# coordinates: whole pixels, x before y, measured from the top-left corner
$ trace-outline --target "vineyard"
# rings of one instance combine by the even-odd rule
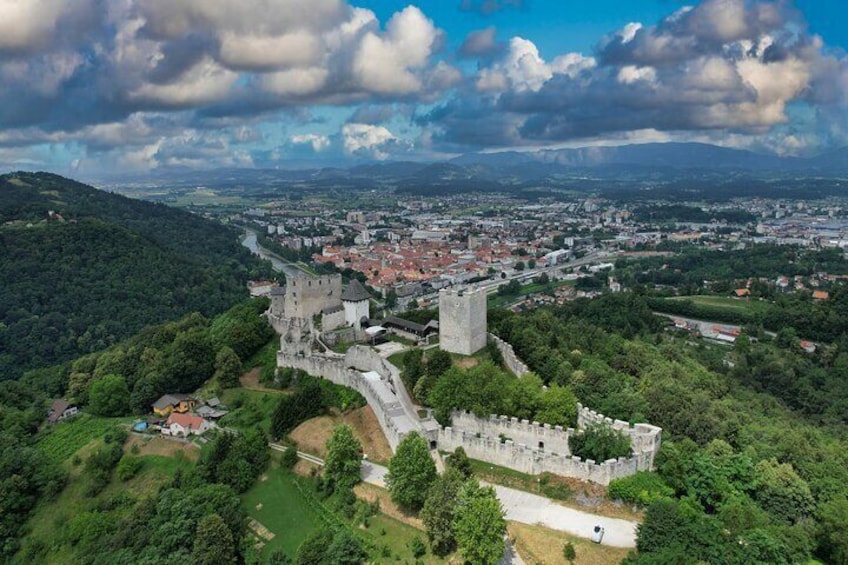
[[[75,419],[52,426],[37,442],[37,447],[53,460],[60,463],[66,460],[80,449],[92,441],[103,436],[108,431],[116,425],[128,424],[133,420],[129,418],[106,418],[98,417],[88,414],[83,414]]]

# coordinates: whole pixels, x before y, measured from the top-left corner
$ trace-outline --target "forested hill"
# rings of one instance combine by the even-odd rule
[[[238,242],[238,234],[231,229],[186,212],[109,193],[49,173],[16,173],[0,176],[0,380],[17,378],[27,369],[46,366],[104,348],[135,333],[147,325],[169,321],[194,311],[209,315],[221,312],[245,296],[245,282],[261,275],[262,268]]]

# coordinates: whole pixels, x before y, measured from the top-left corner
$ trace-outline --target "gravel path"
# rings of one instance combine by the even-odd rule
[[[551,529],[568,533],[582,538],[591,539],[592,531],[595,525],[601,525],[605,530],[603,544],[618,547],[628,548],[635,547],[637,522],[620,519],[609,518],[563,506],[544,497],[530,493],[497,485],[492,485],[505,510],[507,519],[530,525],[538,524]],[[365,482],[385,488],[386,468],[366,461],[362,467],[362,477]]]

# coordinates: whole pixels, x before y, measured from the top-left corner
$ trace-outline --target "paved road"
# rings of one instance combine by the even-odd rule
[[[492,484],[505,510],[507,519],[518,522],[531,525],[539,524],[551,529],[566,532],[581,538],[591,539],[592,530],[596,524],[605,528],[603,544],[617,547],[630,548],[635,547],[637,522],[604,517],[560,505],[544,497],[530,493]],[[384,467],[365,461],[362,466],[362,477],[365,482],[385,488],[385,476],[388,470]]]

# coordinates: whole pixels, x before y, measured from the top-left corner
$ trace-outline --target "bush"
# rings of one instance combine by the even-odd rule
[[[128,481],[137,475],[143,465],[141,458],[125,455],[124,455],[119,462],[116,469],[116,474],[121,481]]]
[[[572,454],[580,457],[585,460],[590,459],[600,463],[609,459],[630,456],[632,452],[630,438],[619,431],[606,424],[591,424],[582,433],[572,436],[569,440],[569,444]]]
[[[297,453],[297,449],[296,445],[292,445],[287,448],[282,454],[280,462],[282,467],[289,469],[292,469],[296,465],[299,460]]]
[[[409,543],[409,547],[412,553],[413,557],[418,558],[423,557],[426,553],[426,547],[424,543],[420,538],[416,536]]]
[[[612,481],[608,489],[608,496],[612,499],[619,499],[625,502],[646,507],[660,500],[673,497],[675,491],[656,473],[641,471],[632,476]]]

